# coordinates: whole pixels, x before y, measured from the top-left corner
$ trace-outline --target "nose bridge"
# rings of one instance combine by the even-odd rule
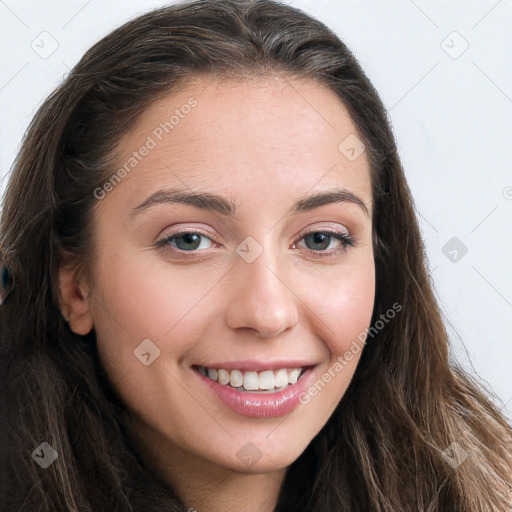
[[[286,281],[286,266],[275,248],[269,248],[260,246],[259,255],[252,260],[243,256],[243,252],[236,264],[234,271],[234,277],[236,281],[231,288],[232,292],[229,299],[226,320],[230,328],[235,329],[245,328],[257,331],[261,337],[269,337],[274,336],[295,325],[298,320],[297,298]],[[240,244],[237,252],[244,248],[248,252],[258,249],[248,241],[248,245]]]

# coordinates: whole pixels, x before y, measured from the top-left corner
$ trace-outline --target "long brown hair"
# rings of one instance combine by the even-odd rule
[[[386,511],[507,511],[512,507],[512,429],[488,395],[458,365],[449,361],[448,339],[426,269],[424,251],[412,201],[385,110],[375,90],[346,46],[323,24],[295,8],[269,0],[199,0],[158,9],[126,23],[93,46],[39,109],[27,132],[12,171],[1,216],[0,249],[15,282],[10,295],[0,307],[2,379],[2,511],[187,511],[174,491],[156,477],[125,434],[127,412],[109,386],[98,359],[94,331],[85,337],[72,334],[57,308],[56,272],[63,263],[86,269],[92,250],[94,190],[111,177],[115,168],[114,152],[121,135],[131,128],[150,102],[174,91],[199,75],[214,77],[278,74],[314,80],[332,90],[348,109],[371,158],[373,208],[373,236],[377,284],[372,325],[395,303],[403,306],[399,314],[368,338],[350,387],[324,428],[288,470],[276,511]],[[59,454],[57,460],[44,470],[30,454],[45,441]]]

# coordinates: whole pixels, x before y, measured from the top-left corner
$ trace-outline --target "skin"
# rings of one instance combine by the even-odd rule
[[[278,77],[218,81],[199,77],[182,90],[153,103],[142,115],[136,127],[122,138],[116,156],[121,167],[159,125],[193,96],[198,103],[97,205],[94,217],[95,248],[88,278],[65,267],[59,272],[63,314],[74,332],[84,334],[95,328],[100,357],[112,384],[131,413],[133,434],[141,451],[162,479],[170,483],[189,507],[208,511],[233,510],[270,511],[274,509],[285,473],[327,421],[347,389],[360,357],[360,352],[316,395],[287,415],[275,418],[250,418],[237,414],[217,399],[198,378],[191,366],[215,361],[303,359],[316,364],[314,382],[329,370],[370,322],[374,301],[375,280],[372,241],[370,169],[365,153],[351,162],[337,148],[348,135],[357,133],[345,107],[333,93],[312,81]],[[156,191],[171,188],[218,193],[239,206],[237,216],[232,218],[184,204],[155,204],[135,214],[133,210]],[[346,189],[361,199],[369,213],[353,202],[337,202],[299,213],[290,213],[290,206],[302,196],[336,188]],[[158,248],[155,242],[181,228],[206,234],[195,256],[171,244]],[[346,249],[333,237],[327,249],[306,241],[304,235],[333,229],[348,232],[356,244]],[[161,354],[147,367],[133,353],[143,339],[151,339]],[[236,247],[250,235],[264,250],[251,264],[238,255]],[[257,448],[260,459],[250,465],[236,455],[249,442]],[[323,251],[333,257],[317,256]]]

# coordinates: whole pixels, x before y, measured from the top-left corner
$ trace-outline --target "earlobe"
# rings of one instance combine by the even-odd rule
[[[85,280],[79,276],[74,268],[70,267],[61,267],[58,274],[59,292],[59,306],[62,315],[68,323],[71,330],[75,333],[81,335],[87,335],[92,329],[94,324],[90,307],[90,295],[86,286]]]

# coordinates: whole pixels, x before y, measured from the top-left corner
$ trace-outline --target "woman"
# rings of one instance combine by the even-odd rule
[[[5,420],[3,510],[86,511],[136,510],[353,511],[509,511],[512,504],[512,429],[494,405],[463,370],[448,363],[448,339],[430,286],[417,222],[386,114],[378,95],[344,44],[322,24],[298,10],[270,1],[198,1],[156,10],[125,24],[91,48],[35,116],[14,167],[3,207],[0,242],[6,268],[1,309]]]

